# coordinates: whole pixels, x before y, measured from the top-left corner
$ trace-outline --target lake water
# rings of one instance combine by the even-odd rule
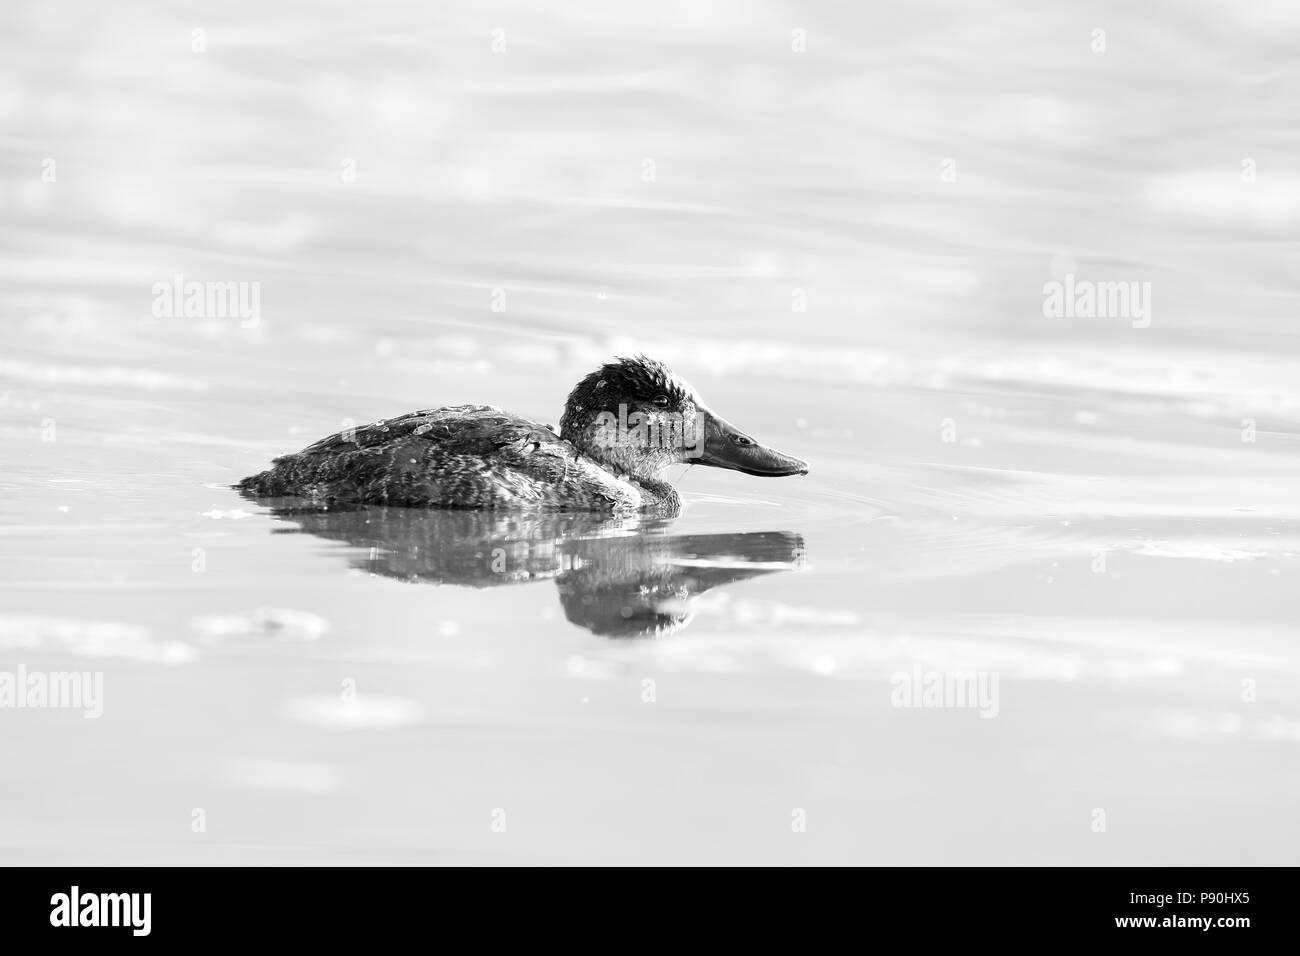
[[[0,670],[102,674],[101,717],[53,708],[0,708],[0,861],[14,863],[1291,863],[1300,849],[1300,438],[1300,125],[1300,11],[1293,3],[909,4],[906,8],[768,3],[364,4],[40,4],[23,0],[0,16]],[[665,360],[736,426],[812,465],[808,477],[773,480],[683,467],[684,513],[672,523],[393,512],[301,514],[240,498],[228,485],[324,434],[418,408],[482,401],[553,423],[573,382],[612,355],[640,351]],[[238,283],[239,300],[168,316],[173,283]],[[984,689],[982,706],[918,706],[935,675]]]

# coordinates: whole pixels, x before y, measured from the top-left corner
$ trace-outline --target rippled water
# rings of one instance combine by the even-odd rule
[[[561,8],[380,3],[327,11],[314,4],[19,4],[0,15],[0,668],[103,673],[103,717],[52,709],[0,709],[0,859],[12,862],[917,862],[1250,863],[1295,861],[1300,734],[1298,390],[1300,16],[1289,3],[1040,5],[565,4]],[[764,480],[698,468],[681,476],[686,512],[674,522],[479,519],[401,512],[312,515],[242,500],[228,484],[329,432],[416,408],[481,401],[554,423],[570,384],[611,355],[641,350],[669,362],[738,427],[813,464],[808,478]],[[893,707],[899,674],[996,674],[996,720],[969,708]],[[1045,283],[1147,282],[1149,316],[1047,317]],[[160,315],[155,285],[189,281],[258,283],[258,314]]]

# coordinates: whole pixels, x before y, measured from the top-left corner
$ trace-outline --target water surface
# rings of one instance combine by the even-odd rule
[[[103,672],[104,714],[0,709],[0,860],[72,863],[1293,863],[1300,726],[1297,264],[1300,18],[1290,3],[963,5],[948,0],[885,10],[845,4],[356,5],[9,3],[0,22],[0,667]],[[683,467],[684,514],[672,523],[363,512],[319,515],[243,500],[228,485],[329,432],[418,408],[480,401],[555,423],[570,385],[612,355],[640,351],[667,361],[738,427],[813,464],[807,478],[771,480]],[[1045,317],[1045,283],[1149,282],[1150,319]],[[897,674],[996,674],[998,713],[892,706]],[[154,287],[182,281],[259,283],[259,315],[158,316]]]

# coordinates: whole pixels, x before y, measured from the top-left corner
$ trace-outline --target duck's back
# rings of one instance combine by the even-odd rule
[[[571,510],[635,510],[642,505],[639,490],[578,455],[577,450],[548,427],[485,405],[467,405],[420,411],[347,430],[321,440],[295,454],[276,459],[271,469],[243,480],[235,487],[258,497],[303,497],[328,504],[365,503],[426,507],[483,508],[527,506]]]

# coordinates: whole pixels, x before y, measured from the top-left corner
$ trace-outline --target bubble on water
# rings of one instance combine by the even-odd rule
[[[215,520],[229,519],[230,520],[239,520],[244,518],[253,517],[255,513],[247,511],[241,508],[230,509],[222,511],[218,509],[214,506],[210,511],[206,512],[200,513],[201,516],[211,518]]]
[[[190,622],[192,626],[207,642],[218,642],[232,638],[244,638],[248,637],[269,638],[287,642],[303,642],[317,640],[329,631],[330,625],[326,619],[309,612],[280,608],[258,608],[247,612],[197,617]]]
[[[829,655],[815,655],[809,662],[809,668],[814,674],[825,677],[833,675],[837,669],[837,665],[835,659]]]

